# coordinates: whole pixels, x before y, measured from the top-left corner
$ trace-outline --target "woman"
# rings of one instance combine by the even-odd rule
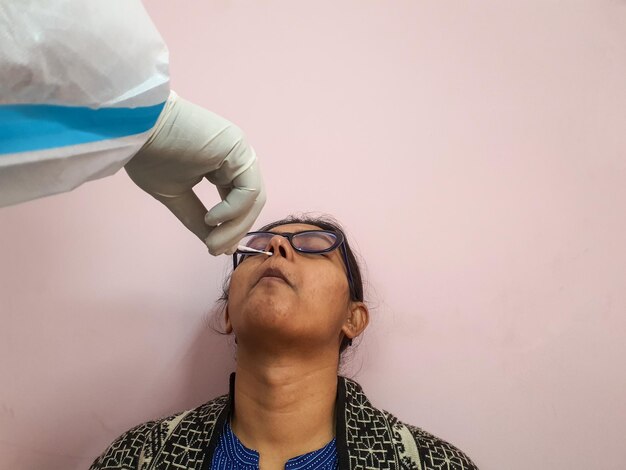
[[[241,244],[257,252],[239,251],[234,255],[234,269],[223,298],[226,331],[234,334],[238,349],[236,372],[230,376],[230,393],[191,410],[140,425],[123,434],[94,463],[90,470],[109,469],[286,469],[420,469],[471,470],[477,468],[465,454],[450,444],[418,428],[403,423],[389,413],[373,407],[356,382],[337,375],[341,353],[367,328],[369,316],[363,297],[363,286],[359,267],[340,226],[330,219],[290,217],[270,224],[244,238]]]

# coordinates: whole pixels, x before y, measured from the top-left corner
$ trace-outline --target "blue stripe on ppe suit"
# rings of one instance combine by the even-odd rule
[[[153,106],[130,108],[105,108],[95,109],[84,107],[32,104],[0,105],[0,155],[62,147],[118,138],[146,132],[154,126],[166,102],[164,102]]]

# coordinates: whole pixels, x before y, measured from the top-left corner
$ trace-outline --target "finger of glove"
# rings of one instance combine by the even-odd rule
[[[221,198],[225,199],[233,188],[232,186],[217,186],[218,192],[219,193]],[[237,249],[237,245],[234,245],[234,246],[226,250],[224,254],[228,255],[232,255]]]
[[[263,188],[263,183],[257,161],[254,161],[252,165],[233,180],[231,189],[224,198],[224,187],[217,187],[224,201],[219,203],[209,210],[205,217],[205,223],[211,226],[215,226],[237,218],[248,212],[259,196]]]
[[[261,192],[249,210],[243,214],[214,228],[205,241],[211,254],[218,255],[223,253],[232,254],[236,249],[238,243],[250,229],[259,215],[265,203],[266,198],[263,187]]]
[[[224,186],[218,186],[220,185],[216,186],[219,194],[222,200],[224,200],[228,195],[233,188],[233,186],[232,185]]]
[[[212,228],[206,225],[204,221],[204,217],[207,211],[204,205],[193,191],[191,190],[177,196],[172,196],[154,195],[161,202],[192,232],[201,240],[204,242],[211,233]]]

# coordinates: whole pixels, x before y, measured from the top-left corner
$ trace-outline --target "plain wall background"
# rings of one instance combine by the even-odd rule
[[[260,157],[269,199],[258,225],[292,212],[314,210],[332,213],[343,222],[366,263],[374,320],[349,368],[376,405],[461,447],[484,470],[624,469],[626,427],[626,248],[626,3],[622,1],[344,1],[174,2],[150,0],[145,5],[169,46],[173,88],[183,96],[233,120],[244,129]],[[234,368],[232,343],[208,329],[208,319],[230,260],[214,257],[159,204],[137,189],[123,171],[113,177],[87,184],[72,192],[0,210],[0,469],[5,470],[83,470],[118,435],[135,424],[199,404],[227,390],[227,374]],[[217,201],[217,194],[208,183],[200,189],[208,205]]]

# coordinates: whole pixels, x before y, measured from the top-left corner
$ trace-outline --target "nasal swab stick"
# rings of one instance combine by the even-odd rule
[[[269,255],[267,256],[271,256],[274,254],[271,252],[265,251],[251,248],[243,245],[238,245],[237,248],[238,250],[248,252],[252,252],[264,254]]]

